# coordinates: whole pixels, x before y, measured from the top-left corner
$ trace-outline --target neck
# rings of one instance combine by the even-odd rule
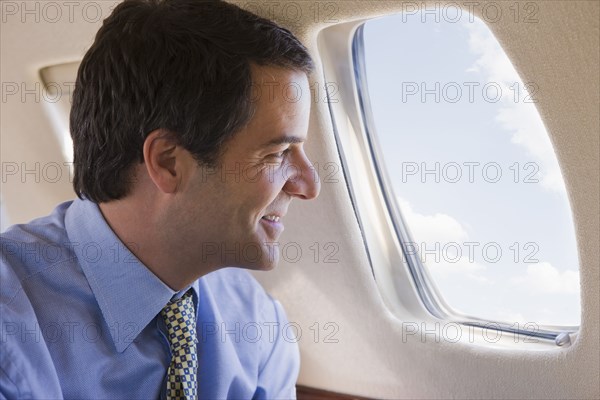
[[[181,239],[174,243],[172,238],[181,238],[181,235],[177,235],[169,230],[161,217],[160,207],[152,207],[148,202],[129,197],[128,198],[99,204],[100,209],[105,219],[113,231],[124,244],[143,264],[163,282],[172,289],[178,291],[183,289],[191,284],[200,277],[219,268],[217,265],[212,265],[199,257],[195,256]]]

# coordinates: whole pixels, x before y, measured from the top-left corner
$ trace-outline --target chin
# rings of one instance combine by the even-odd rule
[[[259,271],[270,271],[274,269],[276,265],[277,264],[273,263],[268,265],[263,265],[255,270]]]
[[[244,262],[240,265],[243,268],[253,271],[270,271],[274,269],[276,265],[276,263],[259,263],[261,264]]]
[[[280,249],[276,246],[269,244],[272,242],[262,242],[258,241],[247,245],[242,250],[240,257],[241,264],[244,268],[257,271],[269,271],[274,269],[279,262],[280,258]]]

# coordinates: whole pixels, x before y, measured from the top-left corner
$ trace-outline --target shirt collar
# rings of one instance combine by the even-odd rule
[[[122,353],[172,298],[182,295],[188,288],[178,292],[171,289],[147,268],[123,243],[107,224],[97,204],[87,200],[75,199],[67,211],[65,223],[70,243],[77,257],[107,324],[117,351]],[[196,305],[198,300],[198,280],[191,285],[195,295],[194,298]]]

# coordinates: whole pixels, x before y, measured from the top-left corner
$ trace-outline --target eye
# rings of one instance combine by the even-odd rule
[[[290,151],[290,148],[288,148],[280,152],[272,154],[272,156],[279,159],[283,159]]]

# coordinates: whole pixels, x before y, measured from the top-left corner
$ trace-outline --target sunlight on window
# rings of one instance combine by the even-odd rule
[[[564,184],[552,145],[535,106],[536,96],[543,91],[534,81],[523,82],[486,24],[462,10],[462,18],[436,21],[431,15],[405,14],[369,21],[363,30],[367,79],[378,141],[398,204],[413,238],[406,248],[418,255],[444,299],[455,311],[476,317],[511,323],[574,326],[580,323],[579,269],[573,222]]]

